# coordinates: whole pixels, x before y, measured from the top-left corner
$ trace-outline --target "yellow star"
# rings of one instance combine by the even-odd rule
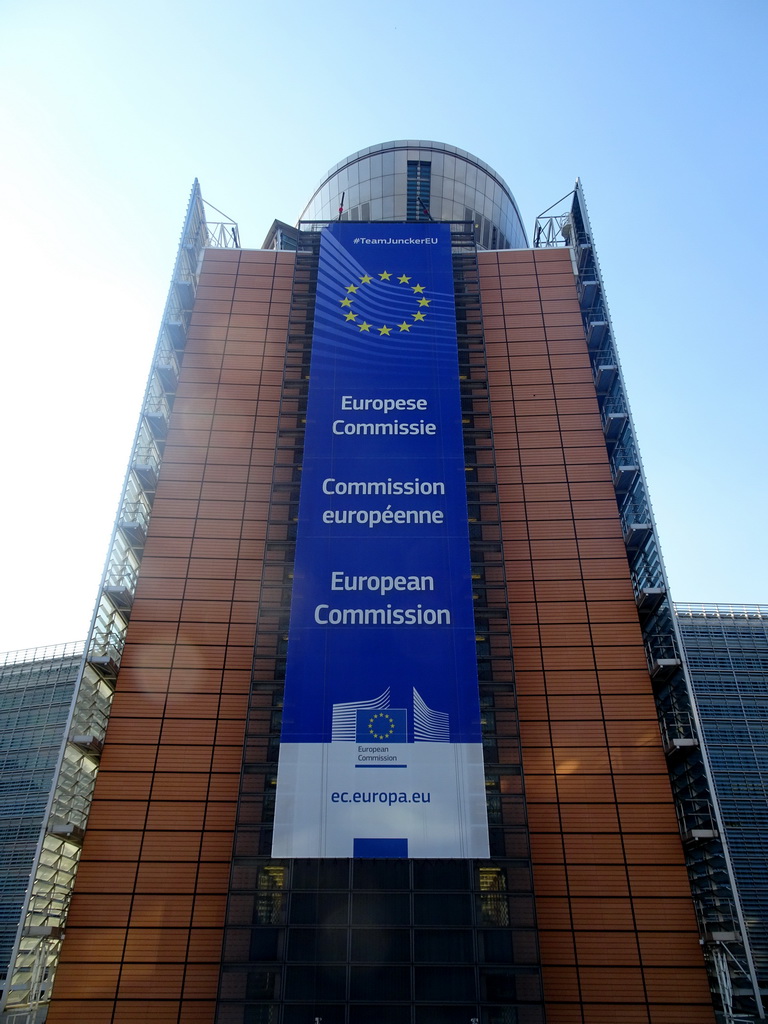
[[[398,325],[401,332],[404,331],[409,331],[411,325],[405,322],[404,322],[399,325]]]
[[[387,281],[392,277],[391,273],[385,271],[383,272],[382,272],[378,275],[382,281]]]
[[[363,320],[363,323],[359,325],[358,324],[360,331],[369,332],[371,325]]]
[[[380,335],[389,335],[392,329],[385,325],[385,326],[378,328]]]
[[[405,284],[409,283],[411,278],[409,276],[403,275],[398,278],[399,283],[405,283]]]
[[[421,297],[423,298],[419,299],[418,305],[421,306],[427,306],[430,304],[431,300]]]
[[[356,318],[357,314],[352,313],[354,312],[350,312],[346,314],[345,319],[347,321],[354,321]]]
[[[361,283],[366,284],[366,283],[370,283],[373,279],[372,277],[366,274],[360,278]]]
[[[424,313],[420,312],[418,312],[414,314],[413,313],[413,317],[414,321],[424,321],[425,317]]]
[[[424,291],[424,287],[419,284],[418,284],[411,289],[416,293],[423,293]]]
[[[354,293],[358,290],[358,286],[352,285],[348,286],[347,285],[346,291],[349,293]]]
[[[346,306],[347,307],[351,306],[352,302],[352,301],[349,297],[345,297],[347,298],[342,299],[340,303],[342,307]]]

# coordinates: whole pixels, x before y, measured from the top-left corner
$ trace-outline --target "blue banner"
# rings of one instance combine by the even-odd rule
[[[450,236],[447,224],[338,224],[324,229],[321,244],[289,639],[273,852],[275,856],[383,856],[440,857],[488,855],[485,809]]]

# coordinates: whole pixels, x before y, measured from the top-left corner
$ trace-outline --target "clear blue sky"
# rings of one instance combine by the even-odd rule
[[[3,468],[0,651],[73,640],[85,636],[107,547],[191,182],[199,177],[205,198],[239,222],[243,245],[258,247],[274,217],[293,222],[326,169],[360,147],[396,138],[430,138],[468,149],[498,169],[515,193],[529,232],[536,215],[583,180],[673,593],[677,601],[768,602],[765,457],[766,415],[765,226],[768,5],[762,0],[547,1],[390,0],[387,4],[254,0],[136,2],[122,5],[84,0],[6,0],[0,18],[3,227],[1,425]]]

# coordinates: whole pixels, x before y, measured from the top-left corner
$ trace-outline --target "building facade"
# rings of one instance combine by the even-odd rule
[[[412,139],[363,150],[331,169],[294,229],[276,223],[263,250],[241,249],[234,223],[210,224],[195,184],[87,656],[86,669],[110,692],[111,713],[48,1020],[52,1021],[291,1024],[295,1021],[524,1024],[702,1024],[716,1019],[686,869],[693,857],[683,845],[656,711],[688,688],[580,185],[561,212],[539,218],[530,248],[510,190],[492,168],[456,148]],[[485,776],[484,844],[469,855],[404,855],[404,846],[304,855],[273,853],[276,794],[286,807],[281,742],[297,715],[284,687],[298,665],[291,604],[309,584],[301,552],[307,536],[302,476],[310,467],[322,368],[312,357],[332,316],[363,332],[375,327],[383,360],[390,355],[388,322],[356,320],[357,283],[330,313],[328,275],[353,265],[335,244],[383,237],[373,220],[405,225],[393,237],[435,241],[451,269],[456,403],[466,495],[467,596],[472,602],[478,736]],[[396,269],[365,256],[359,282],[386,286]],[[435,739],[445,717],[423,702],[413,713]],[[734,1020],[732,1000],[713,973],[719,1020]],[[426,680],[435,636],[427,632],[417,659]],[[397,278],[430,307],[429,287],[413,286],[406,267]],[[377,706],[397,729],[399,711],[382,698]],[[396,328],[401,334],[425,320],[420,308]],[[353,631],[343,635],[355,656],[363,643]],[[34,1002],[29,992],[15,1003],[19,1015]],[[349,366],[360,352],[346,339]]]
[[[737,932],[745,926],[763,999],[768,986],[768,788],[766,756],[768,749],[768,607],[757,605],[674,604],[690,674],[697,715],[714,780],[715,802],[719,811],[735,879],[742,920],[733,905],[726,902],[724,931]]]

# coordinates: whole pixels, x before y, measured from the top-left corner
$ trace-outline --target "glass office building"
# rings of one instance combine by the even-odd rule
[[[19,923],[23,915],[32,870],[48,813],[52,787],[59,760],[83,651],[82,643],[10,652],[0,659],[0,819],[0,988],[5,996],[9,964],[14,955]],[[68,893],[61,893],[60,918],[48,935],[39,937],[49,947],[58,947]],[[44,970],[36,981],[36,995],[46,997],[48,979]]]
[[[672,753],[663,744],[658,717],[678,712],[689,692],[581,188],[536,222],[530,246],[509,188],[495,171],[466,151],[422,140],[403,140],[356,152],[325,175],[295,228],[276,221],[263,249],[243,248],[234,222],[210,222],[195,182],[82,675],[97,681],[111,710],[48,1020],[204,1024],[482,1021],[486,1024],[702,1024],[748,1013],[749,986],[732,986],[700,934],[686,872],[699,855],[685,844],[668,769]],[[339,813],[372,797],[333,783],[338,750],[379,750],[371,757],[401,763],[385,739],[417,763],[455,748],[455,765],[425,795],[450,797],[457,826],[441,833],[423,793],[384,793],[388,809],[340,840]],[[442,524],[462,508],[447,548],[440,528],[411,543],[407,559],[436,558],[452,570],[407,574],[385,544],[375,573],[349,569],[369,541],[320,539],[311,531],[354,513],[356,525]],[[335,695],[337,683],[379,677],[401,634],[374,648],[359,627],[370,621],[425,629],[390,678],[393,693],[408,678],[413,707],[381,688],[355,700]],[[390,472],[393,440],[356,451],[357,477],[329,469],[320,486],[303,486],[354,434],[419,435],[419,455]],[[454,682],[476,690],[458,723],[428,692],[439,653],[461,667]],[[317,597],[315,644],[298,619],[307,593],[321,584],[329,591],[386,591],[386,603],[352,606]],[[444,503],[429,438],[444,433],[460,446],[442,453],[463,481]],[[321,751],[322,813],[289,783]],[[329,693],[322,712],[303,720],[295,685],[307,658],[315,659],[306,699]],[[323,402],[339,380],[345,389],[322,444]],[[457,581],[459,605],[444,604],[434,621],[428,596]],[[35,993],[18,972],[12,1013],[34,1006]],[[338,559],[318,584],[307,551]],[[725,958],[743,978],[744,945],[734,938]],[[410,385],[422,371],[446,401]]]
[[[714,779],[715,794],[737,887],[742,917],[727,907],[723,930],[737,931],[745,925],[763,996],[768,986],[768,607],[757,605],[675,604],[675,610],[687,659],[699,722]],[[727,914],[729,909],[732,923],[728,925]]]

